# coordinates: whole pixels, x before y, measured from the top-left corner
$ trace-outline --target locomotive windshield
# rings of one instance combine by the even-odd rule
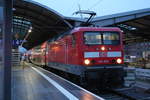
[[[98,32],[85,32],[84,34],[85,44],[102,44],[102,35]]]
[[[119,33],[117,32],[85,32],[84,34],[84,38],[85,44],[92,45],[104,44],[109,45],[116,45],[120,44]]]

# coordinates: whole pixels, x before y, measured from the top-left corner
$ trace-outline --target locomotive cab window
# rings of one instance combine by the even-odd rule
[[[93,45],[98,44],[102,44],[102,37],[100,33],[98,32],[85,32],[84,35],[84,40],[85,44]]]
[[[110,45],[116,45],[120,44],[120,40],[119,33],[117,32],[84,32],[84,43],[88,45],[97,45],[101,44]]]
[[[120,43],[119,34],[120,33],[114,32],[104,32],[103,35],[103,43],[107,45],[108,44],[116,45]]]

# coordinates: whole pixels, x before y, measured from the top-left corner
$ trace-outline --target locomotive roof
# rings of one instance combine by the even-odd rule
[[[83,31],[122,31],[117,27],[78,27],[74,29],[73,28],[72,32]]]

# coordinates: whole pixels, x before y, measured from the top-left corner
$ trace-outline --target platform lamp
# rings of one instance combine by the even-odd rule
[[[32,32],[32,27],[30,27],[27,34],[26,35],[21,44],[19,47],[19,52],[23,54],[24,53],[28,50],[23,47],[22,46],[25,41],[26,43],[26,40],[31,32]]]
[[[20,46],[22,46],[25,41],[26,43],[26,40],[31,32],[32,32],[32,27],[30,27],[27,33]]]

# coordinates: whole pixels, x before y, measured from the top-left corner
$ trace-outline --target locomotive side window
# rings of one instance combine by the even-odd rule
[[[76,43],[75,37],[76,36],[72,35],[72,47],[75,47]]]
[[[98,32],[85,32],[84,35],[84,40],[85,44],[93,45],[92,44],[94,45],[97,44],[102,44],[102,35]]]
[[[111,44],[114,45],[112,44],[116,45],[120,43],[119,34],[120,33],[110,32],[104,32],[103,35],[103,43],[106,44]]]

